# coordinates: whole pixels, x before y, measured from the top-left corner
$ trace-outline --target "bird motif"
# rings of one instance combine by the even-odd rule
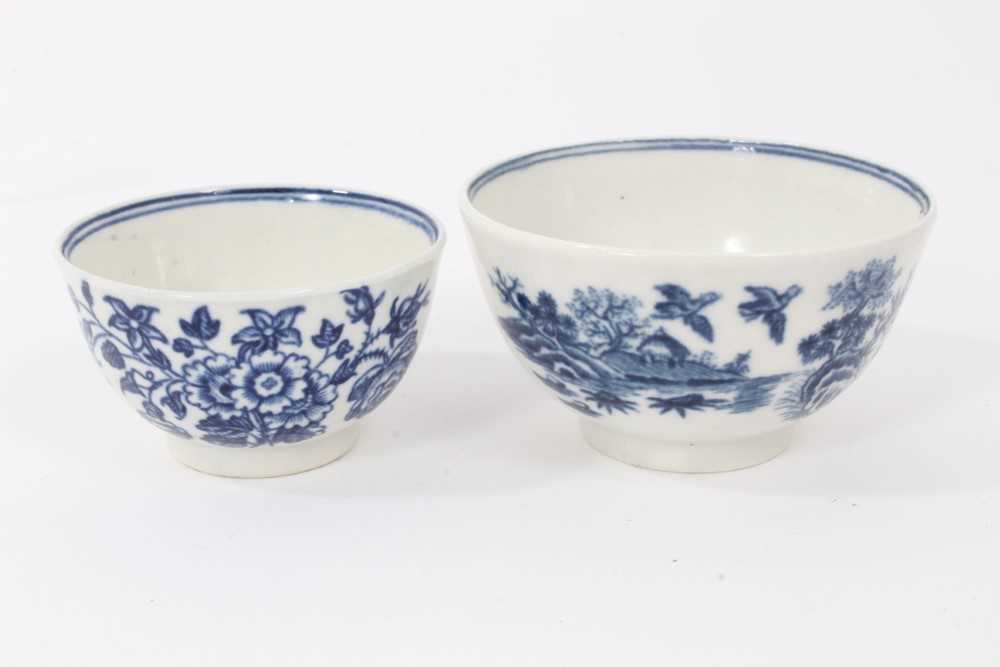
[[[701,314],[702,310],[722,297],[719,293],[710,291],[694,297],[684,288],[675,284],[662,284],[655,287],[667,300],[654,304],[655,311],[651,316],[656,319],[679,319],[707,341],[712,342],[714,338],[714,332],[711,324],[707,317]]]
[[[753,299],[738,305],[739,312],[745,321],[749,322],[760,318],[768,327],[770,338],[777,344],[782,344],[784,337],[785,326],[787,318],[783,311],[793,299],[802,293],[802,288],[796,284],[792,284],[783,294],[770,287],[762,286],[747,286],[743,288],[752,295]]]

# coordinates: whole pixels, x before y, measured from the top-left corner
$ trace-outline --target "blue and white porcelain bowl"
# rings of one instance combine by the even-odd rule
[[[934,209],[924,189],[900,173],[869,162],[824,151],[779,144],[708,139],[654,139],[587,144],[532,153],[495,165],[473,178],[462,193],[460,204],[477,258],[487,299],[515,355],[556,398],[580,415],[585,440],[601,452],[634,465],[674,471],[720,471],[755,465],[780,453],[790,442],[789,426],[826,405],[857,377],[880,347],[906,292],[930,227]]]
[[[323,465],[344,454],[356,442],[359,424],[397,387],[413,357],[425,326],[439,257],[445,240],[444,230],[428,215],[408,205],[376,196],[335,190],[269,187],[187,193],[148,199],[101,213],[69,229],[60,240],[58,256],[87,344],[105,377],[141,417],[168,434],[171,452],[186,465],[217,475],[252,477],[290,474]]]

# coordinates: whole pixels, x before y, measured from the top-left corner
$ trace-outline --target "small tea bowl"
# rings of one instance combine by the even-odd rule
[[[58,256],[87,344],[105,377],[146,420],[166,433],[173,456],[192,468],[223,476],[264,477],[295,473],[323,465],[345,454],[357,440],[360,424],[398,385],[415,353],[424,328],[445,232],[429,215],[399,201],[348,191],[284,187],[263,187],[194,192],[153,198],[108,210],[72,227],[59,239]]]
[[[862,160],[815,149],[772,143],[708,139],[654,139],[594,143],[542,151],[507,160],[476,175],[459,198],[487,299],[511,348],[533,376],[567,407],[579,413],[585,439],[600,452],[633,465],[662,470],[697,472],[733,470],[776,457],[792,440],[791,425],[828,404],[855,379],[879,349],[904,297],[934,215],[926,190],[896,171]]]

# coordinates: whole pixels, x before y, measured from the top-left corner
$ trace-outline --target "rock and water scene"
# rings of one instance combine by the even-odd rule
[[[590,417],[647,410],[683,419],[693,412],[718,411],[740,414],[771,406],[788,420],[807,415],[828,403],[852,381],[876,352],[898,310],[906,286],[896,288],[901,271],[895,267],[895,258],[873,260],[828,288],[827,309],[832,317],[819,329],[796,343],[802,366],[777,375],[754,375],[751,350],[719,360],[712,348],[715,336],[711,310],[727,304],[723,294],[715,291],[694,294],[681,285],[666,282],[652,286],[651,294],[659,295],[649,308],[639,297],[593,286],[576,288],[567,302],[560,303],[545,289],[533,291],[516,276],[494,267],[490,282],[510,314],[499,318],[500,326],[514,345],[534,366],[537,378],[557,393],[566,405]],[[797,283],[778,287],[748,284],[735,305],[745,326],[765,326],[772,345],[784,344],[788,307],[804,290]],[[694,350],[676,335],[679,330],[691,331],[702,346]]]

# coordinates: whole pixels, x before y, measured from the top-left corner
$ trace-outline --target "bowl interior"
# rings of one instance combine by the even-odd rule
[[[438,241],[439,229],[427,215],[407,205],[370,195],[308,189],[270,188],[179,195],[140,202],[96,216],[70,231],[61,246],[64,257],[76,267],[103,277],[143,287],[194,291],[307,288],[330,286],[375,275],[420,258]]]
[[[712,140],[667,140],[596,143],[532,154],[498,165],[473,181],[468,192],[474,208],[497,223],[555,239],[628,249],[693,253],[766,254],[835,249],[896,236],[921,225],[930,206],[926,194],[910,180],[883,167],[826,152],[783,145]]]

